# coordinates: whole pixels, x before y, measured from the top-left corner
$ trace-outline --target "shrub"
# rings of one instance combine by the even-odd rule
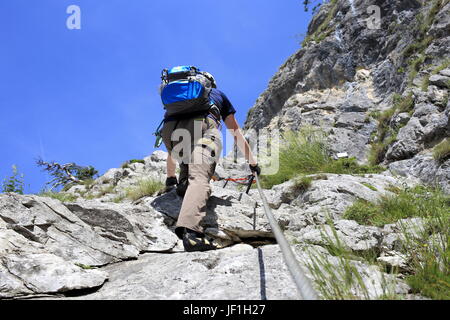
[[[51,187],[50,190],[56,189],[61,187],[63,190],[67,190],[74,185],[79,184],[83,184],[85,181],[94,179],[98,175],[98,171],[94,167],[90,166],[80,166],[74,163],[68,163],[62,165],[56,162],[47,162],[39,158],[36,162],[38,166],[44,168],[41,170],[49,172],[48,173],[52,178],[52,180],[46,184]]]
[[[164,188],[164,184],[160,181],[152,179],[149,179],[145,180],[141,180],[136,187],[133,187],[126,190],[126,197],[134,201],[135,201],[142,198],[147,196],[151,196],[160,191]]]
[[[18,173],[17,165],[13,165],[12,168],[13,172],[12,176],[8,177],[9,178],[4,179],[2,187],[2,192],[6,193],[9,192],[21,194],[25,193],[24,192],[24,175]]]
[[[450,157],[450,138],[446,138],[440,143],[435,146],[433,150],[433,156],[435,160],[439,162],[443,162],[445,160]]]

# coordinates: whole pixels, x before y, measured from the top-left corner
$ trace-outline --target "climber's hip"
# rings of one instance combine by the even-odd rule
[[[201,164],[205,162],[209,164],[218,162],[222,149],[222,144],[221,135],[216,121],[208,117],[193,118],[166,122],[162,130],[162,135],[163,141],[170,155],[180,163],[189,164]]]

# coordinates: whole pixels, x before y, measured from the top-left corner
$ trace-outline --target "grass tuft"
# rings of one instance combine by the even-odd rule
[[[135,201],[142,198],[147,196],[151,196],[157,193],[163,189],[164,187],[163,183],[160,181],[152,179],[146,179],[148,180],[143,180],[139,182],[137,186],[130,188],[126,190],[126,198],[128,198],[134,201]]]
[[[402,224],[401,236],[403,244],[401,251],[408,256],[408,266],[409,274],[405,274],[406,280],[415,293],[427,296],[433,299],[450,299],[450,240],[449,236],[450,230],[450,196],[437,189],[428,187],[418,186],[414,188],[402,190],[393,186],[394,196],[385,196],[375,203],[359,200],[345,211],[343,218],[355,220],[360,224],[380,226],[396,222],[402,219],[417,217],[422,218],[424,222],[423,228],[419,228],[418,233],[413,234],[407,230],[407,226]]]
[[[44,197],[50,197],[48,198],[56,199],[64,203],[67,202],[75,202],[78,198],[78,197],[72,194],[70,194],[62,192],[52,192],[48,191],[46,192],[42,192],[39,194],[37,195]]]
[[[138,163],[145,164],[145,160],[139,159],[131,159],[133,160],[129,160],[123,163],[121,166],[122,169],[128,169],[131,164]]]
[[[326,18],[324,20],[314,33],[308,36],[304,39],[302,43],[302,47],[305,47],[310,41],[314,41],[317,43],[319,43],[327,37],[333,32],[334,32],[334,27],[329,25],[331,24],[330,23],[335,16],[337,12],[338,6],[338,1],[336,0],[330,0],[330,8],[328,11]]]
[[[433,157],[436,161],[440,162],[444,161],[450,157],[450,138],[446,138],[441,142],[434,147],[433,150]]]
[[[450,200],[450,196],[443,195],[442,191],[428,187],[419,186],[411,189],[397,191],[398,193],[392,196],[383,196],[377,203],[370,202],[361,199],[357,201],[345,211],[343,218],[356,221],[360,224],[382,227],[386,224],[394,223],[399,220],[414,217],[426,218],[441,214],[446,210],[449,210]]]
[[[369,183],[365,182],[360,183],[373,191],[378,191],[378,189]]]
[[[321,233],[322,237],[325,241],[324,248],[326,248],[329,254],[318,253],[311,250],[307,252],[311,262],[306,264],[314,279],[315,286],[322,297],[328,300],[347,300],[372,299],[369,290],[364,279],[364,275],[358,270],[356,260],[366,264],[370,264],[376,261],[377,252],[370,250],[364,253],[354,252],[342,242],[332,221],[328,221],[327,225],[330,227],[331,233],[323,231]],[[399,298],[395,293],[396,282],[394,277],[389,280],[382,274],[382,292],[379,292],[377,299],[385,299],[394,297]]]
[[[330,155],[330,151],[325,141],[325,134],[321,130],[308,127],[302,127],[299,132],[288,132],[284,134],[283,139],[285,143],[280,147],[279,160],[279,169],[277,173],[273,175],[262,175],[261,180],[263,188],[270,188],[275,185],[280,184],[297,176],[302,176],[320,173],[351,174],[357,174],[378,173],[385,170],[379,166],[359,165],[355,158],[334,160]]]
[[[377,141],[372,143],[369,153],[369,163],[373,166],[379,164],[383,161],[389,146],[397,140],[397,134],[401,127],[395,128],[391,128],[391,121],[395,114],[406,112],[412,114],[414,107],[414,98],[411,91],[407,96],[404,97],[398,94],[393,94],[393,106],[390,108],[380,113],[375,113],[371,114],[378,120],[378,125],[376,133]]]
[[[296,191],[303,192],[307,190],[311,185],[313,180],[313,177],[305,176],[298,176],[293,179],[294,185],[294,189],[295,187]]]

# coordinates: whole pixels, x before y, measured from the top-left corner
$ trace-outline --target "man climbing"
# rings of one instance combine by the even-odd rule
[[[213,240],[205,235],[201,221],[206,215],[206,204],[211,192],[210,182],[222,150],[220,127],[222,119],[233,136],[236,143],[248,162],[251,172],[259,175],[261,171],[251,151],[248,143],[244,137],[234,116],[236,111],[224,93],[217,89],[216,81],[212,75],[190,66],[182,66],[163,71],[161,90],[161,97],[166,110],[162,132],[162,139],[168,151],[166,184],[168,188],[176,186],[177,194],[184,197],[175,230],[178,237],[183,240],[183,244],[186,251],[204,251],[218,248]],[[179,179],[176,178],[176,162],[180,163],[180,170]]]

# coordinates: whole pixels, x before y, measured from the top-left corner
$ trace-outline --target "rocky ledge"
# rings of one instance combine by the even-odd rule
[[[204,223],[207,232],[221,242],[223,249],[204,253],[186,253],[173,230],[182,200],[174,191],[157,196],[148,196],[132,202],[115,203],[107,200],[112,196],[107,194],[98,199],[87,200],[80,197],[77,201],[64,203],[54,199],[34,195],[0,194],[0,298],[37,298],[118,299],[238,299],[261,298],[261,289],[271,299],[297,299],[297,293],[269,227],[257,191],[252,188],[248,196],[231,184],[223,188],[223,182],[214,182],[212,195],[208,203],[208,213]],[[398,229],[392,227],[387,229],[362,226],[353,221],[341,220],[344,210],[359,198],[373,201],[390,192],[388,188],[412,182],[387,175],[319,175],[307,190],[300,190],[290,181],[264,191],[275,215],[284,230],[308,276],[313,278],[307,267],[311,260],[311,254],[321,253],[338,266],[339,260],[324,249],[321,228],[327,225],[326,217],[332,217],[339,236],[349,248],[360,251],[377,249],[379,256],[390,264],[401,255],[395,251],[401,238]],[[408,286],[394,275],[385,273],[380,267],[356,260],[352,262],[362,275],[372,299],[382,295],[383,281],[395,279],[397,293],[408,294]],[[105,176],[94,183],[104,185]]]

